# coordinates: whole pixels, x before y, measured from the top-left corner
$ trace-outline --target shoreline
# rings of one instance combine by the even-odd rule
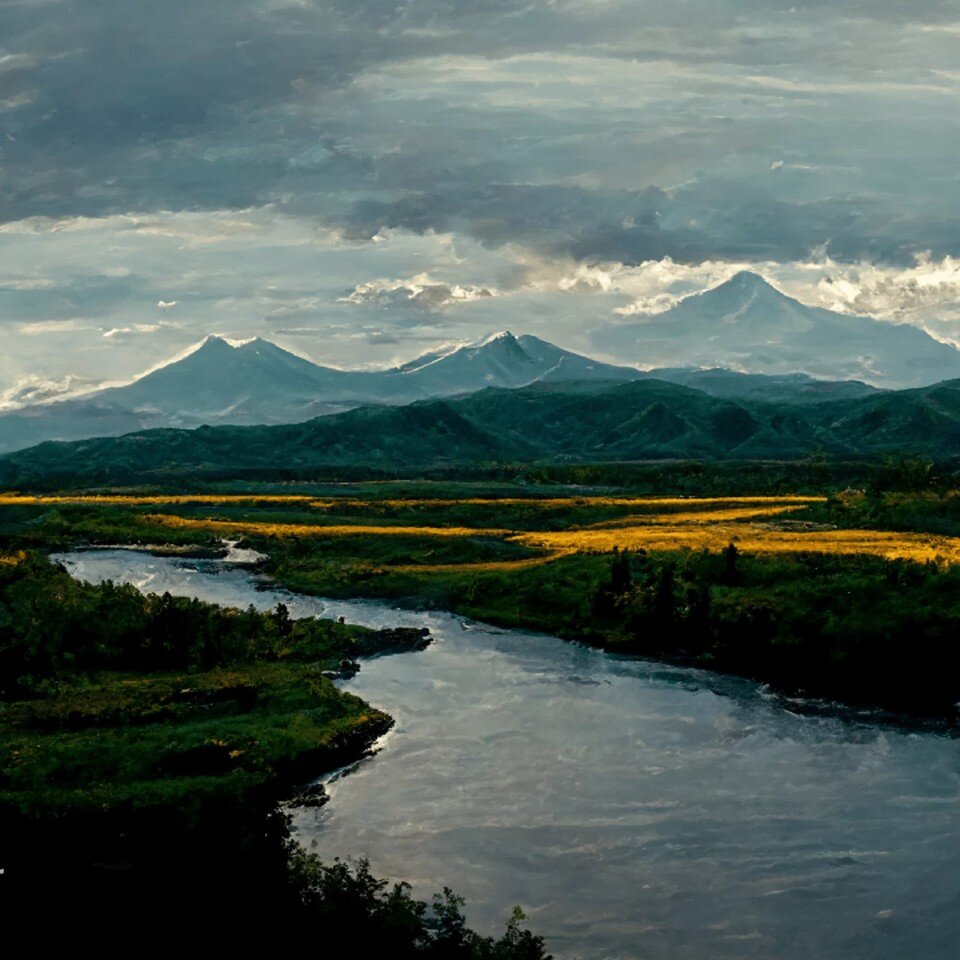
[[[250,570],[258,580],[257,591],[272,590],[290,595],[350,602],[389,602],[404,610],[444,613],[503,629],[517,630],[555,637],[563,642],[578,643],[617,656],[645,660],[670,666],[694,668],[719,676],[731,676],[764,685],[793,709],[810,714],[848,715],[872,724],[960,735],[960,704],[941,710],[915,710],[890,704],[850,690],[843,692],[826,684],[819,689],[808,689],[759,670],[728,661],[721,663],[685,650],[672,651],[644,647],[636,641],[609,642],[601,631],[528,622],[525,618],[494,614],[487,610],[482,617],[468,604],[433,605],[422,595],[385,592],[377,594],[313,592],[302,586],[289,586],[270,569],[271,559],[268,554],[258,554],[259,560],[229,564]],[[187,545],[85,544],[70,548],[79,552],[114,549],[172,557],[223,560],[234,542],[222,541],[224,549],[214,556],[200,554],[204,547]],[[408,651],[386,649],[383,653]]]

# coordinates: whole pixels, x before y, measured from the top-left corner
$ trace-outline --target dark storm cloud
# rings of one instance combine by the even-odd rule
[[[797,259],[823,248],[836,258],[908,261],[917,250],[960,254],[960,221],[942,201],[957,189],[958,83],[954,2],[705,0],[682,3],[501,0],[284,2],[168,0],[162,3],[89,0],[79,3],[5,3],[0,13],[0,218],[96,216],[134,211],[246,208],[272,202],[279,210],[341,226],[351,238],[368,239],[385,227],[465,232],[491,246],[513,241],[586,259]]]

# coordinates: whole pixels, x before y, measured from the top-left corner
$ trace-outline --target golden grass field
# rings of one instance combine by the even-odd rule
[[[544,531],[481,526],[388,525],[377,523],[336,524],[284,523],[181,516],[171,512],[149,513],[144,521],[231,538],[247,536],[288,537],[351,537],[496,538],[542,552],[539,557],[478,563],[392,567],[396,570],[437,571],[521,569],[577,552],[611,552],[616,549],[659,551],[686,550],[721,550],[733,542],[743,551],[758,554],[816,553],[872,556],[945,564],[960,562],[960,538],[905,532],[853,529],[791,528],[782,519],[826,498],[802,496],[697,498],[644,497],[608,497],[409,499],[319,499],[303,495],[34,496],[0,493],[0,506],[24,504],[99,504],[119,506],[157,506],[298,503],[323,513],[345,506],[353,508],[396,508],[519,505],[545,510],[571,506],[623,507],[644,511],[611,520],[561,530]]]
[[[281,523],[270,523],[254,521],[227,521],[203,518],[185,518],[169,514],[150,514],[145,518],[153,522],[180,529],[188,528],[233,535],[254,534],[273,537],[348,536],[402,536],[461,537],[482,536],[509,537],[514,531],[501,528],[398,526],[355,524],[349,525],[328,525]]]
[[[533,532],[516,535],[510,538],[527,546],[561,552],[611,552],[615,549],[626,550],[669,551],[673,550],[720,551],[733,542],[741,551],[757,554],[783,554],[816,553],[839,555],[870,555],[885,558],[949,564],[960,562],[960,538],[901,532],[850,529],[798,531],[781,529],[771,524],[718,522],[714,524],[652,524],[600,529],[553,532]]]
[[[407,570],[506,570],[527,567],[576,552],[611,552],[615,549],[659,551],[684,550],[721,550],[733,542],[743,551],[760,554],[814,553],[874,556],[944,564],[960,562],[960,538],[904,532],[851,529],[787,529],[776,520],[801,509],[814,498],[715,498],[698,500],[661,499],[659,503],[694,508],[681,511],[630,516],[598,524],[559,531],[528,531],[489,527],[392,526],[371,524],[326,526],[210,520],[153,514],[151,520],[180,528],[191,527],[225,535],[257,535],[273,537],[344,536],[495,537],[544,552],[541,557],[519,560],[397,568]],[[648,499],[637,501],[649,506],[659,501]],[[728,506],[734,502],[751,506]]]

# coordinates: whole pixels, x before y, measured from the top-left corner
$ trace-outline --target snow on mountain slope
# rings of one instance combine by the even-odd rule
[[[744,271],[712,289],[686,298],[664,313],[646,315],[636,322],[601,328],[593,332],[593,341],[600,349],[623,360],[649,366],[728,368],[744,372],[781,375],[799,372],[831,380],[857,379],[886,388],[920,386],[960,376],[960,351],[913,326],[847,315],[805,305],[777,290],[758,275]]]
[[[380,371],[344,370],[318,365],[259,338],[237,345],[217,336],[206,337],[196,348],[126,385],[108,388],[69,401],[30,405],[0,416],[0,451],[15,450],[48,439],[80,439],[164,426],[193,427],[205,424],[257,424],[296,422],[363,404],[400,404],[428,398],[464,394],[488,387],[518,387],[548,376],[552,379],[578,379],[595,375],[604,365],[529,337],[529,351],[508,331],[476,343],[428,354],[402,366]],[[606,378],[629,376],[631,371],[621,371]]]
[[[195,427],[204,424],[261,424],[297,422],[361,405],[396,405],[429,398],[463,395],[489,387],[514,388],[531,384],[591,380],[627,380],[650,377],[685,384],[719,396],[811,402],[870,393],[872,384],[887,387],[931,383],[960,376],[960,351],[916,329],[808,307],[779,292],[755,274],[744,272],[710,291],[686,298],[668,312],[594,333],[594,341],[611,355],[649,367],[670,366],[642,373],[634,367],[613,365],[568,351],[537,337],[503,331],[478,342],[431,352],[399,366],[383,370],[346,370],[322,366],[260,338],[237,344],[212,335],[184,354],[131,382],[62,401],[34,403],[0,415],[0,452],[20,449],[48,439],[74,440],[159,427]]]

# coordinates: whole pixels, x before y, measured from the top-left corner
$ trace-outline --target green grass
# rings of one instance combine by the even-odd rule
[[[354,697],[339,691],[310,664],[274,663],[200,673],[168,673],[153,675],[108,674],[42,698],[4,704],[0,716],[0,803],[28,812],[96,809],[107,815],[119,806],[187,802],[192,795],[292,782],[295,777],[324,769],[324,753],[331,754],[345,737],[369,738],[384,729],[389,719]]]

